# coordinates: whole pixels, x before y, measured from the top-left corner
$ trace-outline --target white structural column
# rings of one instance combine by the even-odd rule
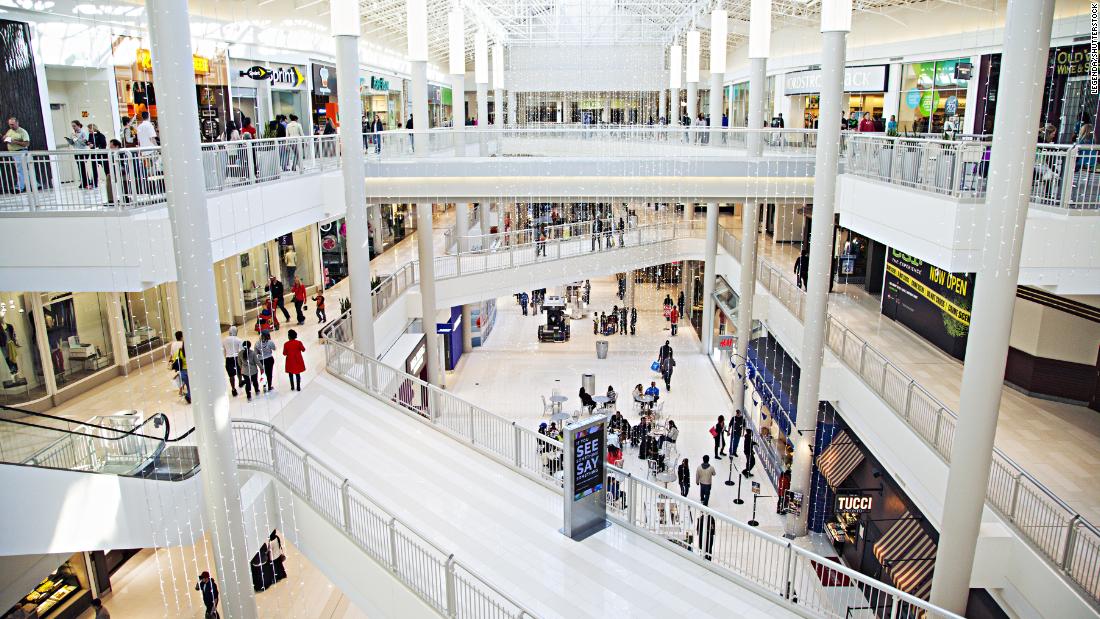
[[[662,119],[669,120],[668,111],[668,90],[662,88],[659,92],[658,115],[658,120]]]
[[[494,103],[495,107],[494,120],[494,127],[499,130],[504,129],[505,117],[504,74],[504,49],[503,45],[499,43],[495,43],[492,47],[492,77],[494,92]]]
[[[489,74],[488,42],[487,35],[482,29],[475,33],[475,74],[477,105],[477,115],[476,120],[477,124],[479,148],[479,155],[485,157],[489,155],[488,142],[484,134],[489,129],[488,114],[488,96]]]
[[[752,319],[756,278],[758,200],[750,198],[744,202],[742,213],[742,242],[740,256],[741,267],[739,286],[740,295],[737,310],[737,339],[735,364],[745,364],[752,331]],[[748,121],[750,126],[762,124],[766,100],[766,58],[770,55],[771,11],[771,0],[752,0],[750,11],[749,56],[750,68]],[[733,389],[734,410],[744,410],[746,383],[748,377],[747,368],[743,368],[740,373],[743,378]],[[748,155],[758,165],[763,153],[763,142],[759,134],[749,134]]]
[[[357,79],[337,80],[337,92],[342,118],[347,119],[339,128],[342,165],[341,173],[346,207],[347,241],[349,272],[349,295],[352,308],[352,331],[355,348],[370,358],[375,355],[371,273],[369,249],[369,220],[372,215],[375,220],[376,251],[382,252],[381,203],[369,209],[366,202],[364,157],[361,132],[362,102]],[[357,3],[347,0],[332,0],[331,12],[336,53],[337,75],[358,76],[359,15]],[[348,12],[339,22],[338,13]],[[344,4],[356,6],[348,9]]]
[[[252,619],[258,616],[250,575],[249,558],[253,552],[245,537],[234,441],[230,419],[217,307],[212,254],[198,119],[194,112],[197,106],[187,0],[159,0],[147,7],[153,65],[157,75],[174,77],[162,80],[160,135],[167,147],[162,151],[169,216],[173,233],[179,303],[199,456],[205,508],[205,530],[211,542],[224,615],[234,619]],[[356,150],[363,152],[360,137]]]
[[[465,152],[465,34],[464,16],[460,8],[456,8],[448,14],[449,42],[449,72],[451,76],[452,90],[452,130],[454,135],[455,156],[463,156]]]
[[[692,30],[687,33],[686,79],[687,83],[687,114],[694,125],[698,114],[698,83],[700,79],[700,52],[700,33],[696,30]]]
[[[696,206],[696,203],[689,201],[684,204],[683,217],[683,222],[689,222],[693,220]]]
[[[459,201],[456,205],[456,234],[457,238],[456,249],[460,253],[469,251],[469,203]],[[463,351],[469,353],[472,349],[471,314],[471,305],[465,303],[462,307]]]
[[[944,505],[951,506],[944,511],[932,585],[931,602],[961,615],[966,609],[975,551],[988,484],[1013,315],[1023,235],[1028,210],[1036,144],[1034,127],[1038,125],[1043,83],[1052,25],[1054,0],[1009,0],[1006,11],[999,114],[1013,122],[996,129],[992,142],[982,252],[975,280],[975,290],[960,397],[960,405]]]
[[[716,274],[717,235],[718,221],[718,203],[706,203],[706,238],[704,254],[703,311],[701,342],[701,352],[708,355],[713,347],[713,338],[715,305],[713,296]]]
[[[796,431],[791,437],[794,442],[794,456],[790,489],[808,497],[811,483],[812,455],[817,425],[821,374],[829,286],[831,275],[831,259],[840,137],[840,127],[838,122],[821,122],[815,160],[814,215],[811,230],[808,287],[805,304],[803,346],[797,408]],[[824,0],[821,11],[822,47],[820,110],[821,119],[839,119],[842,107],[846,36],[851,26],[851,0]],[[786,519],[786,533],[789,538],[806,535],[809,509],[803,509],[799,515],[789,514]]]
[[[681,117],[680,100],[680,90],[682,87],[682,82],[683,74],[682,69],[683,55],[681,46],[677,45],[670,46],[670,65],[669,88],[670,88],[667,118],[669,125],[674,125],[679,123]]]
[[[422,322],[425,335],[428,379],[431,384],[441,388],[445,386],[443,374],[440,364],[439,338],[436,332],[436,296],[434,272],[433,239],[432,229],[433,223],[433,203],[417,203],[418,231],[417,235],[420,293],[422,304]]]
[[[709,144],[713,147],[721,147],[722,137],[720,133],[722,127],[723,105],[723,80],[726,69],[726,47],[728,28],[728,15],[726,11],[718,9],[712,12],[710,44],[710,69],[711,73],[709,99],[710,128],[716,130],[711,132]]]
[[[410,96],[414,134],[412,138],[415,156],[426,156],[430,148],[429,138],[430,120],[428,115],[427,72],[428,49],[427,40],[427,15],[426,0],[406,0],[407,24],[407,49],[410,66]],[[357,80],[347,80],[352,82],[357,85]],[[350,75],[359,75],[355,72]]]

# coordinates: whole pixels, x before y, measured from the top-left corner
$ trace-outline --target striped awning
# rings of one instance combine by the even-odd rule
[[[873,553],[890,575],[895,587],[922,599],[929,599],[933,571],[937,549],[936,544],[920,525],[919,521],[907,512],[874,544]]]
[[[836,489],[859,465],[864,459],[863,453],[845,431],[840,431],[832,440],[827,448],[817,457],[817,466],[831,488]]]

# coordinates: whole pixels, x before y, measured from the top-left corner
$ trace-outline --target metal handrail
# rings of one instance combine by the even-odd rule
[[[1100,573],[1094,568],[1100,561],[1100,530],[999,448],[994,446],[994,456],[986,499],[1020,534],[1086,592],[1096,602],[1100,601]],[[869,343],[857,335],[838,318],[830,314],[827,318],[825,343],[827,347],[873,391],[946,463],[950,464],[954,430],[957,414]],[[803,312],[805,293],[761,256],[758,265],[761,283],[800,321],[804,320]],[[1020,500],[1021,492],[1030,492],[1030,487],[1036,491],[1027,500]],[[933,411],[934,418],[929,421],[925,411]],[[1046,505],[1035,500],[1045,496]],[[881,360],[881,366],[875,366],[875,359]],[[1052,527],[1059,532],[1051,536]],[[1050,510],[1062,510],[1060,515]]]
[[[560,466],[563,445],[558,441],[531,431],[406,373],[362,354],[345,344],[325,339],[326,371],[388,405],[392,405],[419,421],[470,446],[504,465],[557,492],[561,492]],[[609,466],[609,474],[621,476],[631,484],[630,497],[640,497],[638,487],[666,496],[732,527],[742,536],[786,554],[789,569],[782,582],[768,583],[770,566],[755,574],[743,564],[715,565],[692,554],[682,552],[676,544],[645,529],[644,515],[633,511],[634,517],[615,510],[609,494],[609,518],[655,540],[742,586],[764,594],[777,603],[793,608],[814,608],[821,616],[840,617],[844,614],[834,607],[835,601],[823,593],[813,598],[820,606],[810,606],[805,598],[793,600],[790,593],[804,585],[810,587],[809,571],[819,575],[822,570],[836,572],[837,577],[859,582],[851,595],[885,597],[897,607],[919,609],[934,616],[956,617],[946,611],[811,552],[794,547],[790,542],[763,532],[690,500],[679,497],[656,485],[633,477],[621,469]],[[803,565],[794,566],[794,557],[801,557]],[[630,505],[640,502],[629,498]]]
[[[284,432],[265,420],[232,420],[239,466],[262,471],[277,478],[338,528],[363,551],[387,568],[415,594],[431,607],[447,617],[499,617],[497,610],[503,610],[508,617],[523,618],[538,618],[537,614],[481,577],[468,565],[458,560],[424,533],[384,508],[357,486]],[[478,582],[479,586],[494,593],[496,600],[482,594],[478,600],[446,594],[456,588],[454,566],[460,567]],[[411,573],[404,569],[399,549],[406,532],[415,536],[413,549],[422,551],[426,547],[437,554],[431,561],[417,563],[417,570]],[[370,543],[370,525],[384,521],[390,545],[384,549]],[[433,595],[430,586],[425,585],[441,577],[446,585],[439,595]],[[258,427],[268,440],[259,446],[249,439]],[[289,445],[294,451],[287,450],[277,451],[279,444]],[[440,574],[428,574],[434,564]],[[356,519],[363,509],[372,513]],[[487,611],[485,603],[498,608]],[[500,609],[501,603],[509,605],[510,609]],[[294,457],[295,461],[287,461],[287,456]],[[298,460],[295,451],[303,455]],[[327,475],[316,475],[321,470]]]

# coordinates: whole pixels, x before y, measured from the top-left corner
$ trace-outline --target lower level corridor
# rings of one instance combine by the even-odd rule
[[[274,421],[307,449],[319,454],[349,476],[349,480],[441,547],[447,548],[488,582],[532,607],[533,611],[545,617],[635,617],[710,616],[773,617],[792,616],[787,611],[617,525],[579,543],[558,533],[562,522],[561,496],[517,474],[412,418],[365,396],[361,391],[324,374],[286,407]]]
[[[1100,415],[1085,407],[1026,395],[1006,384],[1003,388],[996,440],[996,446],[1092,523],[1100,522]],[[883,315],[880,310],[881,296],[870,294],[858,285],[837,284],[829,298],[829,312],[913,378],[943,403],[958,414],[963,365],[907,328]],[[786,278],[794,282],[793,266],[800,252],[799,244],[773,242],[771,236],[761,232],[759,238],[760,255]],[[739,213],[734,216],[722,214],[719,224],[741,239],[742,224]]]

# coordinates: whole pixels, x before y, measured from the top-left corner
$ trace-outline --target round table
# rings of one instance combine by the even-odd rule
[[[593,396],[593,400],[598,404],[599,404],[601,408],[605,407],[607,403],[611,401],[610,397],[603,395],[596,395],[598,396]]]
[[[552,402],[555,412],[560,412],[562,409],[562,404],[569,399],[567,396],[561,395],[553,395],[548,399]]]

